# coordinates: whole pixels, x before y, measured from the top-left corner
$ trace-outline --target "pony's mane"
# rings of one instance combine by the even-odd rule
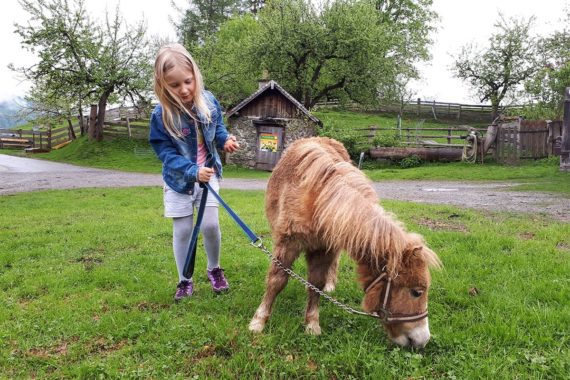
[[[312,142],[301,145],[298,154],[302,159],[295,172],[302,179],[299,186],[303,193],[312,194],[315,210],[313,219],[322,238],[329,244],[338,249],[345,249],[356,261],[367,261],[379,270],[385,265],[389,273],[394,274],[401,263],[405,248],[409,246],[409,237],[401,223],[396,220],[378,204],[379,200],[370,180],[364,176],[362,172],[345,160],[334,146]]]

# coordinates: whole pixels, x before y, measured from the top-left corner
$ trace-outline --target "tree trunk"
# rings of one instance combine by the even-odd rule
[[[496,141],[498,130],[498,125],[494,124],[488,126],[483,143],[483,154],[486,154],[489,149]]]
[[[85,135],[87,129],[85,123],[82,107],[80,105],[79,110],[79,121],[80,131],[80,135],[83,136]]]
[[[105,120],[106,107],[108,98],[113,91],[113,89],[106,89],[101,96],[98,103],[98,108],[97,121],[95,125],[95,134],[94,136],[97,141],[102,141],[103,137],[103,124]]]
[[[91,106],[89,120],[88,131],[89,139],[96,139],[96,132],[97,110],[97,105],[93,104]]]
[[[492,101],[492,121],[494,122],[499,115],[499,104],[497,103],[493,103]]]
[[[67,122],[68,122],[69,138],[71,140],[75,140],[76,138],[76,137],[71,120],[68,117]]]

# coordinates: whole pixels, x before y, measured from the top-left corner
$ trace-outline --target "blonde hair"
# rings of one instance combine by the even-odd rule
[[[165,79],[165,75],[176,66],[182,67],[192,71],[194,75],[195,85],[195,92],[192,100],[197,111],[200,116],[204,117],[207,121],[211,121],[211,111],[209,107],[210,104],[204,95],[204,86],[201,73],[195,61],[186,49],[181,44],[172,44],[161,47],[157,55],[154,68],[154,91],[162,107],[162,119],[166,130],[173,136],[179,138],[183,137],[180,127],[181,123],[181,115],[186,114],[196,121],[198,115],[194,115],[191,110],[187,108],[178,96],[172,93],[169,89]]]

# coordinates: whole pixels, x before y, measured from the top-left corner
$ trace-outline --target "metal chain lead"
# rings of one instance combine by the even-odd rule
[[[318,288],[290,269],[284,266],[264,245],[261,239],[259,239],[250,243],[255,247],[261,249],[270,259],[274,263],[281,269],[291,277],[295,279],[330,302],[346,311],[347,312],[353,314],[368,316],[380,319],[386,320],[389,314],[386,310],[381,310],[383,315],[381,315],[376,312],[366,312],[355,309],[337,300]]]

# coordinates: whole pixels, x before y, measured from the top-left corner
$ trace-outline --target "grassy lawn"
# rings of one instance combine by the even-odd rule
[[[426,180],[477,181],[506,181],[519,183],[518,190],[547,191],[570,195],[570,173],[560,173],[559,168],[559,157],[553,157],[545,160],[525,160],[516,166],[501,165],[491,162],[476,164],[458,162],[450,163],[423,163],[420,167],[402,169],[400,165],[366,160],[362,168],[373,181],[392,180]],[[27,155],[28,157],[39,158],[94,167],[146,173],[161,173],[161,164],[154,154],[147,141],[122,138],[95,143],[83,137],[61,149],[42,154]],[[362,135],[356,129],[377,125],[381,127],[396,127],[396,119],[393,115],[355,112],[332,109],[321,109],[313,113],[323,121],[326,130],[333,130],[354,135]],[[223,175],[229,178],[252,178],[267,179],[271,173],[232,166],[225,166]],[[456,122],[450,122],[431,120],[421,121],[413,119],[402,119],[402,126],[411,128],[420,124],[426,128],[439,128],[457,124]],[[1,150],[0,153],[19,155],[25,155],[22,151],[8,150]],[[486,125],[472,123],[471,126],[482,127]],[[391,131],[383,133],[388,136]]]
[[[350,315],[328,303],[321,307],[322,337],[306,336],[302,324],[306,289],[292,281],[277,301],[273,316],[262,335],[252,335],[246,328],[261,298],[268,259],[262,252],[252,247],[225,212],[221,211],[223,238],[222,262],[232,287],[228,294],[214,297],[205,278],[205,255],[200,245],[196,267],[196,294],[190,301],[174,305],[175,268],[171,250],[171,222],[162,217],[161,188],[97,189],[39,192],[0,197],[0,377],[11,378],[284,378],[369,379],[387,378],[512,379],[544,379],[567,378],[570,371],[570,280],[570,224],[559,223],[540,217],[499,213],[482,213],[449,207],[396,202],[383,202],[384,207],[396,213],[409,229],[421,233],[442,259],[445,269],[434,272],[430,304],[432,339],[424,351],[403,350],[389,343],[373,319]],[[263,212],[263,192],[223,191],[222,195],[251,228],[268,240],[268,228]],[[363,292],[358,288],[353,263],[343,256],[335,296],[357,307]],[[299,259],[294,268],[304,274],[304,263]]]

